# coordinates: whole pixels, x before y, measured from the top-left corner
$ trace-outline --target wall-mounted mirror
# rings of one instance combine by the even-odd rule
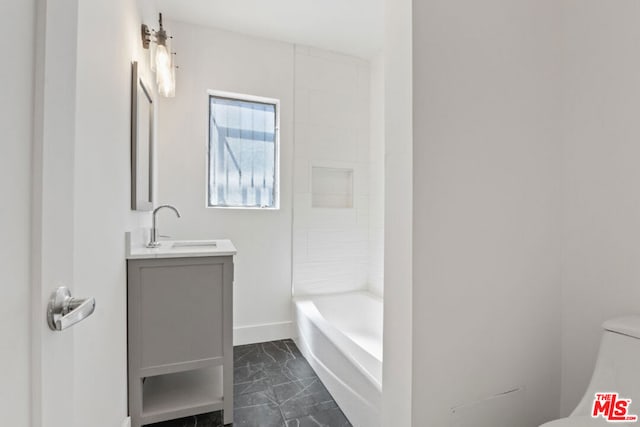
[[[139,76],[138,63],[133,61],[132,66],[131,110],[131,209],[139,211],[149,211],[153,209],[153,161],[154,139],[154,104],[150,89]]]

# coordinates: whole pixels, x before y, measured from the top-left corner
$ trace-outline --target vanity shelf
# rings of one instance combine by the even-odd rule
[[[143,405],[141,421],[145,424],[202,413],[222,410],[224,401],[222,365],[214,368],[187,371],[179,373],[155,376],[146,378],[143,385]]]
[[[129,409],[133,427],[214,411],[223,410],[224,424],[232,424],[233,408],[233,373],[232,320],[233,255],[187,257],[183,251],[176,257],[129,258],[127,262],[128,280],[128,337]]]

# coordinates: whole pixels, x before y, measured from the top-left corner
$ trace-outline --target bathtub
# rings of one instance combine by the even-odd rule
[[[295,340],[299,348],[350,421],[356,427],[372,427],[380,425],[380,411],[382,399],[382,350],[383,304],[381,299],[367,292],[355,292],[351,293],[294,298],[294,314],[297,336]]]

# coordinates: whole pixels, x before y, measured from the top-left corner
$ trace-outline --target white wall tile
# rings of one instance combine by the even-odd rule
[[[361,145],[368,147],[365,154],[369,161],[369,208],[368,212],[369,230],[369,274],[368,279],[369,289],[382,297],[384,290],[384,255],[385,177],[385,97],[384,68],[383,57],[380,55],[372,61],[368,82],[370,86],[369,97],[370,110],[369,125],[365,132],[361,133],[361,138],[370,143]]]
[[[358,68],[355,64],[351,64],[340,61],[333,61],[318,57],[298,54],[296,57],[296,86],[304,88],[323,91],[329,88],[333,91],[345,93],[351,93],[355,95],[358,87],[360,77]]]
[[[324,123],[314,123],[309,122],[298,122],[296,126],[296,156],[314,160],[351,162],[364,161],[369,161],[361,156],[360,140],[357,129],[335,127]]]
[[[380,232],[376,233],[377,240],[371,240],[370,213],[373,206],[381,211],[385,208],[378,197],[374,206],[370,199],[371,175],[370,84],[370,63],[356,58],[312,48],[296,48],[296,124],[296,150],[294,210],[294,291],[297,295],[348,291],[366,288],[371,280],[370,276],[382,277],[379,254],[381,245]],[[353,170],[353,208],[313,208],[310,192],[314,185],[311,172],[313,167],[337,168]],[[375,180],[379,193],[383,190],[384,176],[377,176]],[[376,248],[378,258],[371,257],[371,244]],[[381,212],[376,215],[377,224],[381,223]],[[378,264],[374,269],[370,264],[372,259]],[[376,153],[385,151],[378,147]],[[380,141],[384,140],[379,131]]]
[[[379,109],[373,109],[372,102],[382,105],[384,88],[378,84],[374,86],[369,63],[357,58],[313,48],[296,47],[296,152],[294,179],[294,291],[297,295],[348,291],[369,287],[378,294],[382,294],[384,231],[384,115],[373,116]],[[313,208],[311,193],[313,186],[311,170],[315,167],[352,169],[353,173],[353,209]],[[382,62],[379,60],[375,82],[382,83]],[[376,193],[370,196],[373,187]]]
[[[342,62],[346,64],[350,64],[356,66],[368,67],[368,61],[356,57],[341,53],[317,48],[313,47],[308,47],[307,54],[315,57],[324,59],[329,61]]]
[[[357,94],[350,92],[339,92],[327,87],[327,90],[308,89],[309,99],[308,122],[316,124],[347,129],[357,129],[362,122],[362,115],[367,113],[362,112],[362,104],[356,101]]]

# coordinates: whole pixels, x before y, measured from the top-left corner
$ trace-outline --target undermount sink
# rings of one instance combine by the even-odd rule
[[[174,248],[191,248],[196,247],[200,248],[205,247],[217,247],[217,241],[213,240],[196,240],[192,241],[176,241],[172,242],[171,247]]]
[[[133,234],[130,232],[126,232],[126,259],[176,258],[224,256],[234,256],[237,251],[235,247],[231,241],[227,239],[203,240],[161,240],[157,246],[153,247],[148,247],[148,237],[142,230]]]

